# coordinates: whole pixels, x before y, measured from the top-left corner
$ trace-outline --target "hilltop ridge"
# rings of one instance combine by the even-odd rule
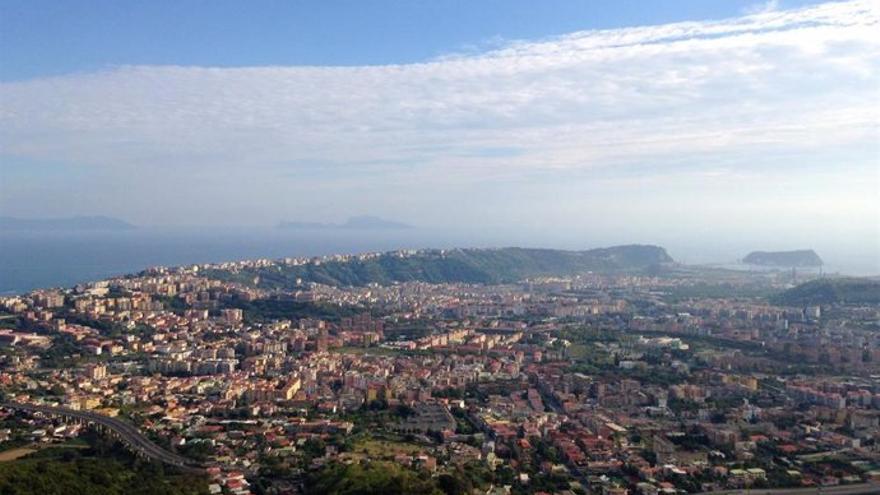
[[[338,286],[360,286],[373,283],[388,284],[396,282],[417,281],[432,283],[507,283],[538,276],[563,276],[593,271],[600,272],[640,270],[674,261],[663,248],[649,245],[626,245],[580,251],[512,247],[488,249],[468,249],[399,251],[290,265],[281,264],[270,267],[251,267],[235,271],[213,269],[211,275],[218,278],[237,281],[266,288],[289,288],[303,282],[312,282]]]

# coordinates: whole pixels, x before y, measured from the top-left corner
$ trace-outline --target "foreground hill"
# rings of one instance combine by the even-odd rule
[[[297,280],[332,285],[360,286],[372,283],[387,284],[395,282],[418,281],[433,283],[499,283],[514,282],[529,277],[570,275],[592,271],[602,272],[638,270],[674,261],[662,247],[643,245],[628,245],[582,251],[514,248],[484,249],[424,250],[414,254],[386,253],[370,257],[355,257],[343,260],[315,261],[301,265],[279,265],[235,271],[211,270],[207,272],[208,276],[271,288],[289,288],[297,285]]]
[[[823,265],[823,262],[816,252],[812,250],[795,250],[793,251],[755,251],[748,254],[743,260],[744,263],[753,265],[786,268],[799,267],[818,267]]]
[[[78,439],[59,445],[29,445],[30,454],[20,458],[8,458],[0,463],[0,495],[61,495],[65,494],[96,495],[123,494],[128,495],[208,495],[208,478],[198,475],[180,473],[172,468],[137,458],[112,439],[103,437],[94,430],[86,430]],[[14,448],[4,452],[14,453]],[[11,424],[8,419],[4,425]],[[19,419],[12,419],[13,424]]]
[[[775,304],[791,306],[831,304],[847,303],[854,304],[880,304],[880,280],[863,278],[839,278],[837,279],[818,279],[804,283],[778,294],[771,299]]]

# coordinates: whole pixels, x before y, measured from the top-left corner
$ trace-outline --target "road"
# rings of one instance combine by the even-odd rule
[[[121,420],[89,411],[79,411],[66,408],[18,403],[3,403],[1,407],[20,411],[41,413],[46,415],[78,420],[99,425],[113,432],[129,448],[136,453],[169,465],[189,470],[197,470],[200,466],[193,460],[168,451],[157,445],[148,439],[134,426]]]
[[[748,489],[726,490],[711,492],[706,492],[696,495],[851,495],[880,494],[880,483],[865,483],[861,484],[822,487],[782,489]]]

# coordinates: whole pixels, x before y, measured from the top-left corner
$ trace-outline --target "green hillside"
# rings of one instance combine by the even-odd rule
[[[779,305],[795,306],[808,305],[850,303],[848,304],[880,304],[880,281],[875,279],[859,278],[839,278],[833,279],[825,278],[810,281],[799,285],[776,295],[771,298],[772,302]]]
[[[64,445],[48,446],[28,446],[35,451],[24,457],[0,461],[0,495],[23,495],[208,495],[208,478],[201,475],[185,474],[156,462],[150,462],[137,458],[116,441],[98,434],[95,430],[87,430],[84,434]],[[9,446],[0,444],[0,451]]]
[[[249,284],[256,282],[258,286],[268,288],[287,288],[295,286],[297,280],[340,286],[360,286],[372,283],[389,284],[394,282],[421,281],[432,283],[460,282],[465,283],[506,283],[537,276],[560,276],[594,271],[601,272],[637,270],[672,261],[664,249],[656,246],[629,245],[583,251],[514,248],[482,249],[426,250],[408,256],[393,252],[366,259],[354,259],[343,261],[314,262],[296,266],[281,265],[240,271],[210,270],[206,272],[207,276]]]

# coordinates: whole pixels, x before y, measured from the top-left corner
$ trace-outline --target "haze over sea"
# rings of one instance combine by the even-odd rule
[[[139,271],[152,266],[169,266],[250,259],[324,255],[417,248],[484,247],[510,246],[584,249],[630,243],[656,244],[665,247],[675,260],[691,264],[706,263],[731,264],[753,249],[790,249],[809,247],[816,249],[826,262],[826,271],[854,275],[875,275],[880,273],[880,255],[869,250],[843,250],[827,245],[779,245],[770,240],[759,243],[732,240],[697,243],[671,238],[662,239],[554,234],[473,232],[455,232],[425,229],[396,230],[285,230],[270,228],[241,228],[229,229],[207,228],[141,228],[129,231],[73,232],[0,232],[0,294],[16,294],[39,288],[63,287]]]

